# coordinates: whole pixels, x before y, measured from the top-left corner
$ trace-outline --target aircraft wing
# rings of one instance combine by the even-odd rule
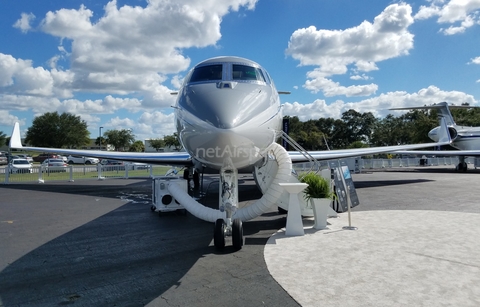
[[[445,156],[480,156],[480,150],[431,150],[427,151],[421,150],[404,150],[400,151],[392,152],[394,153],[399,154],[420,155],[426,155]]]
[[[451,143],[451,139],[446,124],[445,119],[441,117],[441,128],[439,134],[439,141],[436,143],[428,143],[407,145],[387,146],[363,148],[337,150],[319,151],[309,151],[308,153],[314,158],[318,160],[323,160],[338,159],[342,158],[362,156],[381,153],[389,153],[401,151],[412,151],[415,149],[427,148],[436,146],[447,145]],[[288,152],[291,158],[293,163],[309,162],[309,159],[299,152]]]
[[[132,152],[121,152],[90,150],[67,149],[61,148],[31,147],[24,147],[21,142],[20,128],[18,122],[16,122],[13,129],[10,141],[10,148],[40,152],[55,153],[65,155],[72,155],[93,157],[103,159],[109,159],[143,163],[150,164],[176,165],[181,166],[188,166],[193,165],[191,157],[188,153],[184,152],[158,153]]]

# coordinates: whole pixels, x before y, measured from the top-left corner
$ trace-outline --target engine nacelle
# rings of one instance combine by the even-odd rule
[[[434,141],[437,142],[439,141],[440,129],[443,129],[439,126],[434,128],[428,133],[429,138]],[[449,126],[447,129],[451,140],[453,141],[458,137],[458,133],[454,126]]]

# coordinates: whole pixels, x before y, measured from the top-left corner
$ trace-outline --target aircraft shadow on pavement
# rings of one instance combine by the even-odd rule
[[[410,184],[416,184],[430,182],[434,181],[435,180],[421,179],[410,179],[406,180],[384,180],[362,181],[354,181],[354,183],[355,189],[368,188],[374,187],[389,186],[399,185]]]
[[[209,243],[212,239],[212,224],[187,216],[172,215],[164,218],[152,213],[145,205],[129,203],[63,235],[52,240],[20,258],[0,272],[0,297],[4,306],[31,305],[61,305],[77,301],[81,304],[92,306],[108,305],[114,306],[147,304],[172,286],[178,285],[181,279],[201,257],[212,252]]]
[[[114,210],[62,235],[48,242],[19,258],[0,272],[0,302],[5,306],[39,305],[48,306],[73,304],[84,306],[105,306],[144,305],[160,297],[173,296],[170,302],[194,302],[198,297],[196,291],[206,292],[205,297],[211,297],[219,291],[214,288],[202,286],[207,278],[221,278],[226,284],[240,282],[231,280],[232,275],[242,276],[250,270],[253,262],[255,279],[249,280],[244,285],[238,284],[238,294],[222,298],[224,304],[233,304],[239,296],[255,298],[256,293],[249,293],[253,289],[273,293],[271,304],[276,305],[282,301],[291,305],[297,305],[270,276],[263,259],[263,246],[270,235],[285,225],[285,215],[267,214],[244,224],[245,240],[246,247],[238,253],[229,245],[222,251],[215,250],[212,243],[213,224],[198,219],[189,214],[185,216],[172,213],[161,215],[152,212],[144,202],[130,202]],[[128,186],[107,186],[98,191],[96,185],[78,185],[74,194],[98,194],[104,196],[118,197],[118,192]],[[58,191],[72,189],[72,185],[41,185],[40,190]],[[214,189],[206,199],[206,203],[218,203],[218,192]],[[247,200],[258,193],[254,185],[245,188]],[[130,188],[135,191],[148,191],[148,185],[141,189],[133,183]],[[28,185],[8,185],[9,188],[26,189]],[[187,290],[194,286],[198,287],[195,292]]]

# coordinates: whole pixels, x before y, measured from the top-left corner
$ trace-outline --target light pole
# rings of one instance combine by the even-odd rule
[[[102,150],[102,134],[101,132],[103,127],[99,127],[99,137],[100,151]]]

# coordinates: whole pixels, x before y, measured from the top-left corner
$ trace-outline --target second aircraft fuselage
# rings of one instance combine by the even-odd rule
[[[476,150],[480,149],[480,127],[471,127],[454,125],[448,128],[452,139],[452,143],[450,145],[455,148],[461,150]],[[428,135],[430,139],[436,142],[438,141],[438,132],[441,127],[436,127],[430,131]]]

